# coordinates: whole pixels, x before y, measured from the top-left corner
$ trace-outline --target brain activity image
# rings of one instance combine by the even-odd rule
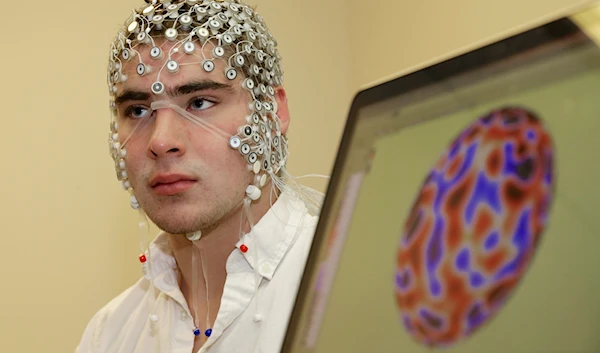
[[[459,134],[427,174],[407,216],[400,236],[395,264],[395,299],[405,331],[415,340],[428,347],[448,347],[468,338],[498,315],[523,278],[536,252],[547,223],[556,181],[553,172],[554,144],[540,117],[530,110],[519,107],[504,107],[492,111],[474,121]]]

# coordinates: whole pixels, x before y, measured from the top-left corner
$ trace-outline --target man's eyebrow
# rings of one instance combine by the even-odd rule
[[[168,95],[172,97],[176,97],[200,91],[208,90],[219,91],[226,91],[233,92],[233,88],[231,85],[217,82],[210,80],[202,80],[200,81],[193,81],[181,86],[176,87],[168,90]]]
[[[184,95],[200,91],[210,90],[217,91],[226,91],[233,92],[234,90],[231,85],[209,80],[203,80],[201,81],[193,81],[183,85],[168,89],[167,94],[173,98]],[[115,98],[116,105],[121,105],[126,102],[131,101],[145,101],[150,99],[152,95],[150,93],[142,91],[126,90]]]
[[[129,90],[126,90],[122,93],[117,97],[116,96],[115,102],[118,106],[126,102],[131,101],[142,101],[147,100],[151,97],[150,93],[146,92]]]

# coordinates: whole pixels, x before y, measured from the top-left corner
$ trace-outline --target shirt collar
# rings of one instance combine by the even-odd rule
[[[249,233],[245,234],[237,244],[234,250],[242,254],[249,266],[254,270],[258,269],[258,273],[263,277],[270,280],[275,272],[285,254],[296,239],[301,230],[300,228],[303,222],[303,217],[307,212],[304,203],[287,192],[282,192],[270,208]],[[167,271],[172,271],[176,269],[177,265],[168,241],[168,236],[165,232],[161,232],[150,245],[149,250],[150,257],[143,267],[143,274],[149,281]],[[240,250],[241,245],[248,246],[248,251],[244,254]]]
[[[281,261],[295,240],[297,235],[300,234],[303,215],[307,213],[304,203],[287,192],[283,192],[265,215],[260,220],[235,246],[239,249],[242,244],[248,246],[248,251],[242,254],[252,269],[258,272],[263,277],[270,280],[275,272]]]

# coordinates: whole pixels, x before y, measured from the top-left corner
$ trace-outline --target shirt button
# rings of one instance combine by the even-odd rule
[[[258,323],[259,322],[263,320],[263,318],[261,314],[255,314],[253,318],[254,322]]]
[[[182,321],[186,321],[188,318],[188,316],[186,312],[182,310],[181,313],[180,318]]]
[[[270,274],[272,270],[272,268],[268,263],[264,263],[261,267],[261,272],[262,270],[263,274]]]

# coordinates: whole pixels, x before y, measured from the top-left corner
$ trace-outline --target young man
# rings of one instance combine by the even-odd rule
[[[131,195],[131,206],[140,212],[142,278],[99,311],[88,324],[76,353],[226,352],[279,352],[281,347],[317,221],[321,195],[296,183],[286,172],[287,149],[286,134],[290,120],[276,43],[260,16],[250,7],[238,0],[185,0],[181,1],[147,0],[147,4],[135,11],[115,40],[111,48],[108,78],[113,115],[109,143],[118,178]],[[164,231],[148,246],[146,216]]]

